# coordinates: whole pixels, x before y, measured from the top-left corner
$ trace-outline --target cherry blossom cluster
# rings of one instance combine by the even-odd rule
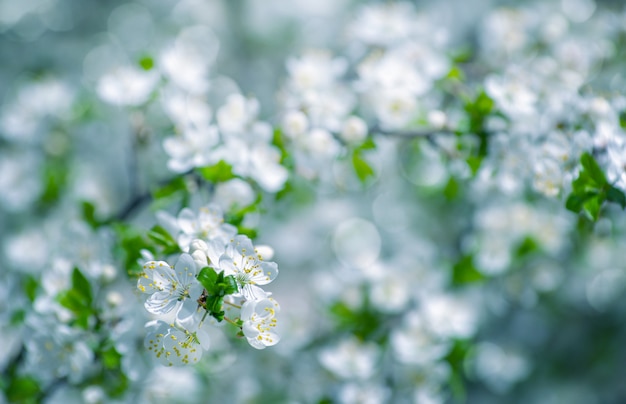
[[[259,119],[260,105],[257,99],[243,96],[234,82],[224,77],[209,78],[209,71],[215,55],[207,51],[207,38],[213,38],[213,34],[205,27],[192,27],[182,31],[174,42],[163,49],[155,60],[150,59],[142,68],[138,66],[122,66],[107,73],[99,79],[97,87],[99,96],[108,103],[128,107],[145,105],[157,97],[162,100],[162,109],[174,125],[174,133],[163,140],[163,147],[168,157],[167,166],[173,173],[182,174],[192,169],[215,165],[222,161],[230,165],[235,175],[253,180],[265,191],[274,193],[282,189],[288,177],[288,170],[280,164],[282,156],[279,149],[272,144],[273,128],[269,123]],[[209,98],[218,101],[209,102]]]
[[[277,344],[281,338],[275,332],[280,305],[261,287],[273,281],[278,275],[277,263],[265,260],[270,259],[273,253],[268,247],[255,248],[249,237],[235,234],[236,229],[223,222],[221,210],[215,204],[201,208],[197,216],[188,207],[180,212],[175,223],[178,227],[177,239],[182,252],[173,265],[163,261],[150,260],[144,263],[136,287],[143,293],[149,295],[143,307],[156,318],[146,325],[149,329],[145,341],[146,348],[153,353],[160,362],[168,366],[198,363],[203,351],[209,348],[209,328],[225,321],[237,327],[252,347],[260,349]]]

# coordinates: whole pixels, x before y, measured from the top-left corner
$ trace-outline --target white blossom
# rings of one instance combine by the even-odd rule
[[[146,311],[161,316],[175,310],[178,318],[183,319],[194,314],[198,306],[197,301],[201,294],[203,288],[196,279],[197,267],[192,257],[188,254],[182,254],[173,268],[163,261],[150,261],[144,265],[137,284],[139,290],[150,295],[145,304]]]
[[[279,311],[280,307],[274,299],[268,298],[258,300],[250,300],[244,303],[241,309],[241,319],[243,322],[242,330],[250,345],[256,349],[260,349],[277,344],[280,340],[280,336],[276,334],[275,329],[277,322],[276,315]]]

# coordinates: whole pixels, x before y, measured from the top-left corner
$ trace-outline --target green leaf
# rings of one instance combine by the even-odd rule
[[[626,129],[626,111],[622,111],[619,115],[619,120],[620,126],[622,129]]]
[[[226,162],[221,159],[219,162],[212,166],[197,168],[197,170],[204,179],[212,183],[224,182],[237,177],[232,170],[232,166]]]
[[[238,288],[236,280],[234,276],[233,275],[229,275],[224,278],[223,287],[224,293],[225,295],[229,295],[234,293],[238,291]]]
[[[161,247],[163,254],[171,254],[181,252],[177,242],[163,227],[159,225],[154,225],[149,231],[147,235],[150,240],[154,241],[157,245]]]
[[[613,186],[610,186],[607,191],[606,195],[606,199],[611,202],[613,202],[619,204],[622,208],[622,209],[626,208],[626,196],[623,191]]]
[[[89,328],[89,319],[93,313],[92,305],[93,301],[91,285],[78,268],[74,268],[72,275],[72,288],[66,291],[59,293],[56,298],[59,304],[71,311],[75,317],[74,321],[76,325],[85,329]]]
[[[494,110],[495,103],[483,90],[477,94],[476,98],[467,102],[464,107],[469,121],[469,131],[478,134],[484,131],[484,123],[488,115]]]
[[[9,402],[16,403],[35,403],[39,402],[38,397],[41,392],[40,386],[35,379],[27,376],[23,377],[17,377],[11,380],[6,392],[6,395]]]
[[[452,268],[452,284],[456,286],[460,286],[472,283],[484,281],[485,277],[475,266],[473,262],[473,255],[466,255],[459,260]]]
[[[473,155],[468,157],[466,161],[472,173],[472,175],[476,175],[482,163],[483,159],[483,157],[479,156],[475,156]]]
[[[463,71],[457,66],[455,64],[450,70],[446,76],[446,79],[451,79],[460,81],[464,81],[465,79],[465,75]]]
[[[49,207],[59,200],[67,183],[68,175],[68,164],[64,159],[54,158],[49,158],[44,165],[44,190],[40,198],[40,204],[44,207]]]
[[[129,225],[120,223],[116,223],[112,226],[116,234],[117,242],[115,248],[116,255],[122,258],[122,263],[127,270],[128,274],[134,276],[144,271],[138,261],[141,257],[141,250],[144,249],[156,254],[156,249],[153,243],[145,237],[144,232],[137,229]]]
[[[92,300],[92,294],[91,285],[88,280],[76,266],[73,271],[72,278],[72,286],[82,297],[87,307],[91,306]]]
[[[82,216],[86,223],[89,224],[92,229],[98,228],[102,223],[96,218],[95,207],[92,203],[87,201],[83,201],[81,205]]]
[[[540,245],[531,237],[526,237],[518,244],[516,251],[516,256],[519,258],[532,254],[540,249]]]
[[[187,192],[187,185],[184,178],[181,176],[179,176],[170,181],[166,184],[152,191],[153,198],[156,200],[167,198],[172,196],[182,191]]]
[[[466,394],[466,389],[462,375],[465,362],[472,345],[469,341],[463,340],[456,340],[451,350],[445,358],[451,369],[449,381],[450,388],[456,401],[459,402],[465,402]]]
[[[22,324],[23,324],[24,321],[26,317],[26,311],[22,309],[21,309],[12,313],[9,322],[10,325],[16,327]]]
[[[25,294],[31,302],[34,302],[39,285],[38,281],[32,276],[28,275],[24,277],[23,287]]]
[[[68,290],[59,294],[57,299],[60,304],[64,307],[75,313],[80,313],[85,307],[83,298],[81,294],[73,289]]]
[[[143,69],[147,71],[151,70],[154,66],[154,59],[147,55],[141,58],[138,63]]]
[[[106,369],[118,369],[121,364],[122,355],[113,347],[109,348],[101,352],[102,362]]]
[[[372,137],[367,137],[364,142],[357,147],[358,150],[372,150],[376,149],[377,146]]]
[[[198,280],[205,289],[206,291],[205,300],[203,305],[210,315],[216,319],[219,322],[223,321],[225,313],[222,309],[224,296],[237,292],[238,286],[234,276],[230,275],[225,277],[223,272],[217,273],[213,268],[205,267],[200,272],[197,277]]]
[[[453,200],[454,199],[458,196],[459,192],[459,184],[457,180],[453,177],[450,177],[443,191],[444,196],[449,200]]]
[[[567,209],[576,213],[584,213],[590,220],[595,221],[598,219],[603,205],[606,201],[618,204],[624,209],[626,206],[626,196],[623,191],[609,184],[604,173],[593,156],[586,152],[581,155],[580,162],[582,167],[577,178],[572,181],[572,191],[568,197],[565,204]]]
[[[371,166],[364,160],[359,150],[355,150],[352,155],[352,161],[355,172],[360,181],[364,183],[369,179],[375,177],[375,172]]]
[[[116,370],[110,370],[104,373],[104,379],[101,384],[105,389],[110,397],[113,398],[121,397],[127,390],[129,385],[129,381],[126,375],[122,371]]]
[[[258,193],[256,200],[249,205],[240,207],[236,205],[232,207],[230,211],[226,213],[224,217],[224,221],[232,225],[239,227],[245,218],[247,214],[259,211],[259,205],[263,199],[262,194]]]
[[[604,173],[597,163],[593,156],[589,153],[585,152],[581,157],[580,161],[584,169],[588,173],[590,177],[597,185],[601,187],[608,183]]]
[[[602,204],[602,200],[600,196],[596,196],[589,199],[584,203],[583,207],[584,211],[593,221],[597,221],[601,208]]]
[[[348,331],[362,340],[371,339],[381,327],[383,323],[383,317],[377,313],[367,304],[354,310],[343,302],[338,302],[330,307],[330,312],[338,324],[338,328],[343,331]]]
[[[197,279],[204,288],[209,292],[215,291],[215,285],[218,278],[218,275],[214,269],[209,267],[202,268],[197,277]]]
[[[258,236],[258,232],[256,229],[243,226],[237,226],[238,234],[245,235],[249,237],[249,238],[253,240],[257,238]]]
[[[587,193],[571,193],[568,197],[566,201],[566,208],[572,212],[579,213],[583,208],[584,204],[588,199],[597,195],[597,193],[593,192],[589,192]]]

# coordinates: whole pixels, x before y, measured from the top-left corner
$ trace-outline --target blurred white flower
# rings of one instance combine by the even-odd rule
[[[368,128],[366,123],[362,118],[355,116],[349,116],[344,122],[340,134],[341,138],[346,142],[350,144],[357,144],[363,142],[367,136],[368,132]]]
[[[443,294],[422,299],[420,303],[420,309],[426,325],[434,334],[442,338],[469,338],[476,332],[478,325],[478,303],[469,299],[450,295]]]
[[[88,378],[94,369],[94,353],[85,338],[86,335],[77,329],[60,324],[50,324],[48,320],[32,318],[30,319],[34,328],[32,334],[25,342],[26,353],[25,368],[27,373],[44,383],[48,383],[57,379],[67,377],[71,383],[76,384]]]
[[[395,3],[376,4],[372,4],[362,7],[359,13],[349,27],[349,32],[354,39],[368,45],[391,46],[409,38],[414,30],[416,15],[413,4],[406,2],[393,2]]]
[[[496,344],[488,342],[484,342],[477,345],[473,363],[477,376],[485,382],[489,388],[496,392],[501,394],[505,393],[512,388],[514,384],[522,380],[529,374],[531,368],[526,358],[516,351],[510,350],[506,350]]]
[[[171,119],[180,129],[184,133],[188,130],[206,130],[210,125],[212,117],[212,109],[205,100],[201,97],[183,93],[179,91],[172,91],[165,96],[162,100],[165,111]]]
[[[254,98],[247,98],[240,94],[231,94],[227,99],[225,104],[218,109],[217,114],[217,120],[220,131],[227,136],[231,135],[246,136],[245,131],[256,121],[260,108],[258,100]]]
[[[123,106],[138,106],[147,102],[155,89],[160,77],[157,71],[146,71],[136,67],[130,66],[124,66],[116,69],[101,77],[98,82],[96,88],[99,97],[106,102],[114,105]]]
[[[387,387],[377,383],[367,382],[366,384],[350,382],[343,385],[339,393],[339,403],[344,404],[377,404],[387,402],[392,392]]]
[[[300,111],[296,110],[290,110],[284,115],[282,123],[282,128],[286,136],[290,138],[294,138],[299,137],[304,135],[307,130],[309,125],[309,121],[306,114]]]
[[[194,47],[184,43],[178,43],[165,49],[159,56],[159,66],[165,76],[172,80],[173,83],[181,89],[191,94],[197,95],[206,93],[209,88],[209,81],[208,76],[209,62]]]
[[[347,61],[342,58],[333,58],[329,52],[323,51],[311,51],[298,58],[291,58],[286,62],[286,66],[289,77],[289,86],[295,91],[304,95],[308,91],[314,90],[329,89],[338,78],[344,74],[347,68]]]
[[[424,322],[422,314],[418,311],[411,311],[405,315],[402,327],[394,329],[391,335],[391,347],[396,358],[399,362],[422,366],[426,366],[440,359],[448,353],[451,348],[451,342],[432,333]]]
[[[163,140],[163,148],[170,158],[167,163],[168,168],[177,173],[183,173],[193,168],[207,166],[217,162],[213,156],[213,152],[220,141],[218,132],[216,126],[208,126],[201,128],[187,128],[181,135],[167,138]]]
[[[364,380],[369,378],[375,374],[379,355],[379,348],[375,343],[369,342],[360,342],[355,337],[341,340],[336,346],[329,346],[324,348],[319,351],[318,358],[322,365],[337,376],[343,379],[359,379]]]
[[[177,224],[180,232],[177,237],[177,241],[182,251],[189,251],[189,246],[194,239],[201,239],[207,241],[218,239],[225,243],[233,237],[237,231],[235,227],[229,224],[224,223],[223,213],[220,207],[214,203],[200,208],[197,214],[192,210],[188,208],[183,208],[180,212],[177,218]]]
[[[215,194],[214,201],[218,204],[225,210],[246,208],[255,202],[256,196],[254,191],[249,183],[239,178],[235,178],[228,181],[218,183],[215,188]]]
[[[40,157],[31,151],[13,151],[0,153],[0,191],[0,206],[10,212],[19,212],[29,208],[36,200],[42,191],[43,186],[41,178],[38,172],[41,166]]]

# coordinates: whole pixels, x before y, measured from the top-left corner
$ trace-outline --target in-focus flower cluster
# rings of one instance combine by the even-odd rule
[[[168,366],[192,364],[199,362],[204,350],[209,348],[210,327],[225,321],[240,329],[240,335],[245,336],[250,345],[260,350],[279,342],[280,338],[275,331],[277,322],[276,315],[280,309],[278,303],[261,287],[273,281],[278,276],[278,267],[276,263],[264,260],[272,258],[271,248],[262,249],[270,252],[269,256],[263,257],[247,235],[234,235],[235,230],[232,226],[224,224],[219,207],[212,205],[200,208],[198,215],[186,207],[178,216],[179,231],[178,240],[181,250],[186,251],[177,256],[174,266],[165,261],[150,260],[144,263],[136,287],[148,296],[143,307],[156,318],[147,324],[149,331],[145,340],[145,347],[153,353],[160,362]]]

